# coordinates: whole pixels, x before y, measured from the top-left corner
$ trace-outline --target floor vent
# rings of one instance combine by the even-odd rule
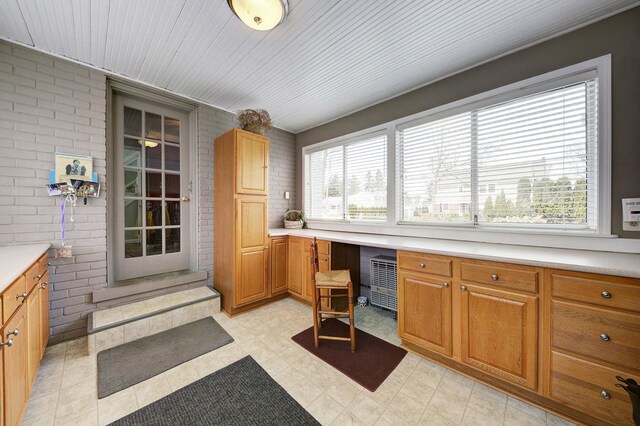
[[[381,255],[371,258],[370,262],[371,296],[370,304],[397,312],[397,263],[395,257]]]

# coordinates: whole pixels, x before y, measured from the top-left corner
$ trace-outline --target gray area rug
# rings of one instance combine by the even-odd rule
[[[189,385],[111,424],[119,426],[146,425],[320,425],[317,421],[278,384],[267,373],[250,355]]]
[[[98,398],[102,398],[141,382],[199,356],[232,342],[233,338],[210,316],[172,329],[136,340],[98,353],[97,358],[98,380]]]

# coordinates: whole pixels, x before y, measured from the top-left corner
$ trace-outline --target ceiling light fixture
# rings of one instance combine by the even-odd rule
[[[226,0],[229,6],[236,16],[248,26],[254,29],[264,31],[271,30],[282,22],[288,14],[289,8],[287,0]]]

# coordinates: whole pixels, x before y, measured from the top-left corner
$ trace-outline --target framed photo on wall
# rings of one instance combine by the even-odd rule
[[[92,179],[92,157],[88,156],[83,156],[71,154],[55,153],[55,172],[56,182],[64,182],[70,179],[86,180],[89,181]]]

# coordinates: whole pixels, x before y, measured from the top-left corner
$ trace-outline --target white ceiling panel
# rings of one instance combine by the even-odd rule
[[[230,111],[252,107],[268,109],[278,127],[297,132],[334,119],[496,57],[639,4],[638,0],[395,0],[290,0],[290,14],[283,24],[268,32],[253,31],[240,22],[228,8],[225,0],[1,0],[0,5],[0,37],[79,61],[137,81],[166,89]]]

